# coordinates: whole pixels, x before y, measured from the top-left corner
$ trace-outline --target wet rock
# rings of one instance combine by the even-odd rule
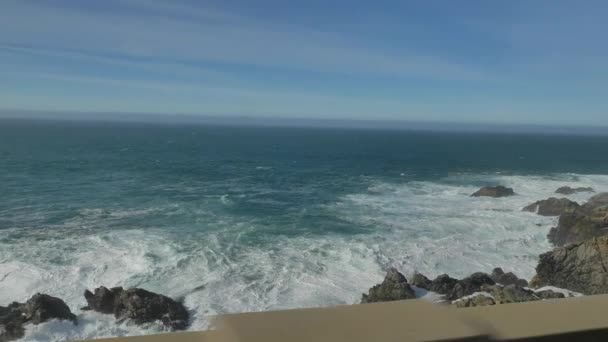
[[[109,289],[105,287],[99,287],[93,292],[86,290],[84,294],[88,304],[87,308],[96,311],[107,314],[113,314],[118,319],[129,319],[137,324],[152,323],[150,322],[161,321],[164,326],[173,330],[182,330],[187,328],[189,319],[189,315],[183,304],[163,295],[158,294],[137,288],[132,288],[124,290],[121,286]]]
[[[540,291],[535,291],[535,295],[542,299],[556,299],[565,298],[565,296],[563,293],[552,291],[554,290],[544,290]]]
[[[549,285],[574,291],[585,294],[601,294],[608,293],[608,236],[602,236],[585,241],[554,249],[553,251],[542,254],[536,269],[537,273],[529,285],[536,288]]]
[[[412,278],[411,280],[411,284],[419,288],[421,288],[429,290],[432,286],[432,281],[425,276],[419,273],[415,273]]]
[[[481,290],[482,286],[487,285],[494,285],[495,283],[488,274],[481,272],[476,272],[469,276],[458,281],[448,293],[446,293],[446,299],[450,300],[454,300],[465,296],[470,295]]]
[[[495,305],[496,303],[494,299],[490,296],[485,294],[481,294],[473,295],[468,297],[462,298],[452,303],[458,308],[474,307],[481,306]]]
[[[560,215],[557,227],[552,228],[547,236],[550,242],[557,246],[563,246],[567,244],[583,241],[596,237],[608,234],[608,208],[604,207],[599,207],[595,208],[593,204],[585,204],[586,208],[581,208],[570,212],[566,212]]]
[[[478,197],[482,196],[498,198],[498,197],[502,197],[511,196],[515,194],[512,188],[508,188],[503,186],[485,186],[487,187],[483,187],[479,190],[471,195],[473,197]]]
[[[481,286],[486,285],[494,285],[495,283],[488,274],[478,272],[460,280],[452,278],[446,274],[440,275],[429,283],[426,277],[417,281],[418,287],[422,287],[428,290],[444,295],[447,300],[454,300],[480,291]]]
[[[24,324],[39,324],[53,319],[68,320],[76,324],[76,317],[62,299],[43,294],[38,293],[33,296],[25,303],[20,303],[14,302],[5,307],[0,306],[0,342],[11,341],[23,337],[25,330]]]
[[[581,206],[577,203],[565,198],[560,199],[552,197],[547,199],[538,201],[527,206],[523,208],[523,211],[533,212],[543,216],[558,216],[566,212],[572,212]]]
[[[491,277],[494,282],[503,285],[512,285],[512,284],[524,287],[528,286],[527,280],[518,278],[514,273],[510,272],[506,273],[500,268],[495,268],[492,272]]]
[[[368,294],[363,294],[362,296],[361,303],[365,303],[382,302],[399,300],[412,299],[416,298],[414,291],[409,284],[406,278],[399,272],[396,269],[392,268],[388,270],[385,280],[380,284],[376,285],[369,290]]]
[[[444,295],[450,293],[458,282],[458,280],[450,277],[446,274],[442,274],[437,277],[432,281],[428,290]]]
[[[589,187],[580,187],[574,188],[567,186],[562,186],[555,191],[555,193],[567,195],[570,195],[575,193],[584,192],[594,192],[593,188]]]

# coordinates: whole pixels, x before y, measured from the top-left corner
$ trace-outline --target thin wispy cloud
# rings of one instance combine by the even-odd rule
[[[101,2],[84,2],[73,0],[4,0],[0,6],[0,106],[26,109],[35,107],[85,111],[91,106],[98,110],[242,114],[325,117],[377,118],[414,120],[552,122],[568,122],[582,117],[593,125],[608,112],[605,83],[608,79],[608,47],[603,43],[608,5],[601,1],[575,2],[570,0],[502,3],[475,0],[464,4],[450,2],[362,1],[327,3],[312,0],[305,3],[277,2],[208,2],[185,0],[108,0]]]
[[[204,15],[196,20],[197,11],[186,6],[159,2],[122,1],[118,3],[123,5],[127,4],[137,11],[127,11],[118,13],[96,12],[80,8],[64,7],[49,4],[17,1],[8,3],[0,15],[0,20],[5,26],[13,29],[0,31],[0,42],[46,47],[50,41],[66,49],[138,57],[171,59],[189,61],[193,60],[243,65],[338,73],[368,74],[456,79],[477,79],[483,77],[482,73],[475,69],[415,52],[400,54],[389,51],[377,51],[369,48],[355,37],[304,29],[284,27],[268,28],[268,24],[260,25],[254,21],[213,11],[200,10]]]

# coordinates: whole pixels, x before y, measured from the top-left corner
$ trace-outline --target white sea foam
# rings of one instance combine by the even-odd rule
[[[552,196],[559,185],[592,186],[598,191],[608,191],[608,176],[561,175],[549,178],[495,175],[455,175],[440,182],[374,183],[366,192],[346,195],[333,204],[324,205],[325,211],[364,230],[357,234],[271,235],[263,245],[246,240],[247,233],[265,228],[257,221],[239,221],[232,217],[215,217],[204,208],[199,208],[203,223],[209,216],[215,219],[213,229],[177,234],[150,227],[127,230],[87,230],[98,219],[143,215],[142,211],[106,212],[96,209],[84,211],[63,229],[0,229],[0,305],[15,300],[23,301],[36,292],[43,292],[63,298],[82,321],[77,327],[65,322],[54,322],[28,327],[26,339],[59,341],[107,336],[142,334],[160,331],[157,326],[140,327],[116,323],[113,317],[77,310],[84,305],[83,290],[101,286],[138,286],[174,297],[185,296],[185,303],[193,314],[192,330],[207,329],[210,316],[223,313],[321,306],[355,303],[369,287],[381,281],[387,267],[394,266],[409,276],[416,270],[432,277],[444,272],[456,277],[463,277],[475,271],[489,271],[496,266],[526,278],[533,276],[537,255],[550,249],[545,235],[557,219],[520,211],[522,207],[534,201]],[[470,198],[470,194],[481,185],[495,183],[513,187],[518,195],[508,198]],[[591,195],[582,193],[566,197],[582,202]]]

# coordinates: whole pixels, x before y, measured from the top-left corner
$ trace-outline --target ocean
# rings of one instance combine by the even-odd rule
[[[56,321],[28,327],[26,340],[53,341],[158,332],[156,325],[138,327],[98,313],[78,311],[85,303],[82,291],[100,286],[135,286],[183,299],[193,316],[191,330],[205,329],[215,314],[358,303],[363,292],[382,280],[387,267],[394,266],[408,276],[417,270],[431,278],[445,272],[456,278],[498,267],[529,279],[533,274],[539,254],[552,249],[545,236],[558,219],[520,211],[527,204],[552,196],[559,186],[591,186],[597,191],[608,191],[608,137],[604,136],[394,131],[351,129],[244,127],[128,123],[0,120],[0,305],[25,300],[38,291],[63,298],[80,319],[80,325]],[[514,188],[516,196],[494,199],[468,196],[481,186],[498,184]],[[567,197],[583,203],[591,194],[581,192]]]

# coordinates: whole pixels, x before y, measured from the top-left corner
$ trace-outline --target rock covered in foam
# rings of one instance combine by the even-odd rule
[[[363,294],[362,296],[361,303],[365,303],[382,302],[399,300],[412,299],[416,298],[415,293],[404,276],[394,268],[389,269],[385,278],[381,284],[376,285],[369,290],[368,294]]]
[[[492,197],[496,198],[501,197],[511,196],[515,194],[513,189],[508,187],[500,186],[487,186],[483,187],[471,195],[473,197]]]
[[[16,340],[23,337],[25,330],[24,325],[30,323],[35,325],[46,322],[53,319],[68,320],[76,324],[76,317],[62,299],[45,294],[37,293],[24,303],[20,303],[14,302],[5,307],[0,306],[0,342]]]
[[[475,307],[480,306],[484,306],[495,305],[496,303],[494,299],[490,294],[486,293],[476,293],[469,296],[464,297],[457,300],[452,303],[458,308]]]
[[[556,198],[552,197],[547,199],[538,201],[527,206],[522,209],[524,211],[533,212],[543,216],[558,216],[566,212],[572,212],[580,207],[579,204],[566,198]]]
[[[113,314],[118,319],[129,319],[138,324],[150,323],[157,321],[161,321],[164,326],[173,330],[182,330],[187,328],[189,319],[189,315],[183,304],[163,295],[158,294],[138,288],[132,288],[124,290],[121,286],[109,289],[104,286],[97,288],[93,292],[86,290],[84,294],[88,304],[84,309],[88,309],[107,314]]]
[[[585,241],[554,249],[553,251],[542,254],[536,269],[536,274],[531,283],[531,287],[539,287],[549,285],[567,289],[585,294],[603,294],[608,293],[608,236],[602,236]]]

